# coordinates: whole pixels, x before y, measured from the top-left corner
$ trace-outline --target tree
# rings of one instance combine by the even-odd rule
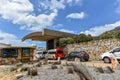
[[[110,32],[106,32],[99,36],[100,39],[108,39],[113,38],[113,36]]]
[[[120,30],[118,31],[114,34],[115,38],[116,38],[120,39]]]
[[[93,37],[89,34],[90,35],[80,34],[75,36],[74,37],[74,41],[77,43],[83,42],[87,42],[93,40]]]
[[[88,40],[86,41],[92,41],[93,39],[93,37],[89,34],[88,33],[87,38]]]
[[[57,41],[57,46],[60,47],[64,47],[68,44],[70,44],[75,43],[74,39],[70,37],[66,38],[61,38],[58,40]]]

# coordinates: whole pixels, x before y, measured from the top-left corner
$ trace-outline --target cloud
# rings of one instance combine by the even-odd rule
[[[39,0],[39,3],[36,3],[40,5],[39,6],[38,10],[42,12],[38,14],[35,14],[34,11],[34,6],[37,6],[33,4],[29,1],[31,0],[0,0],[0,15],[2,18],[10,21],[14,24],[18,24],[22,27],[19,28],[22,30],[28,30],[39,31],[37,30],[41,31],[44,28],[46,28],[53,25],[55,19],[58,14],[58,11],[61,9],[65,9],[67,3],[68,4],[72,4],[70,3],[78,4],[79,1],[81,4],[81,0]],[[46,11],[46,13],[43,12]]]
[[[76,33],[74,31],[65,29],[60,29],[59,31],[71,33]]]
[[[60,9],[65,9],[66,5],[67,4],[71,6],[74,5],[81,5],[82,4],[82,0],[39,0],[39,7],[45,10],[47,10],[58,11]]]
[[[72,13],[66,16],[66,18],[78,19],[82,19],[85,18],[86,14],[83,12],[79,12],[81,13]]]
[[[8,33],[4,32],[0,30],[0,43],[13,44],[18,46],[23,45],[31,45],[27,42],[20,42],[22,41],[18,39],[15,35]]]
[[[45,1],[41,0],[39,2],[39,7],[45,10],[48,10],[56,12],[60,9],[64,9],[65,8],[64,1],[65,0],[59,0],[61,1],[55,0],[43,0]]]
[[[80,5],[82,5],[82,0],[66,0],[66,4],[67,3],[71,6],[75,4]]]
[[[55,28],[62,27],[63,27],[63,24],[58,24],[51,27]]]
[[[91,34],[93,36],[97,36],[103,33],[103,32],[111,30],[119,26],[120,26],[120,21],[117,21],[117,22],[110,24],[106,24],[102,26],[96,26],[92,28],[90,28],[90,29],[83,32],[80,33]]]
[[[56,12],[52,12],[49,14],[40,14],[36,16],[35,16],[33,12],[34,12],[33,4],[28,0],[0,0],[0,6],[1,4],[0,11],[0,16],[5,19],[8,20],[12,21],[14,25],[15,24],[20,24],[22,27],[19,29],[26,30],[34,30],[34,31],[38,30],[42,30],[44,28],[52,25],[53,21],[57,15],[57,14]]]

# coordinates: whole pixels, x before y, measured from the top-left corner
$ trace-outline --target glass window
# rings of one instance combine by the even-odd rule
[[[30,56],[30,49],[28,48],[22,48],[22,56]]]
[[[48,52],[48,54],[55,54],[55,52]]]
[[[38,52],[38,54],[42,54],[42,52]]]
[[[58,54],[62,54],[64,52],[62,51],[57,51]]]
[[[3,49],[2,52],[3,53],[2,56],[4,58],[8,58],[17,57],[18,55],[18,49]]]
[[[113,50],[113,52],[120,52],[120,48],[116,48],[118,49]]]

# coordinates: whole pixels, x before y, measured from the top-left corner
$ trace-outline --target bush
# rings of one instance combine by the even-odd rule
[[[80,34],[75,36],[74,37],[74,41],[77,43],[83,42],[87,42],[93,40],[93,37],[89,34],[90,35]]]
[[[115,38],[116,38],[120,39],[120,30],[118,31],[114,34]]]
[[[113,38],[113,37],[112,33],[108,32],[106,32],[99,36],[100,39],[108,39]]]

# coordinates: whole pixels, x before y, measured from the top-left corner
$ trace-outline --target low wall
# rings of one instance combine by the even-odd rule
[[[100,55],[105,52],[109,51],[117,47],[120,47],[120,40],[116,39],[106,39],[102,40],[99,40],[87,42],[85,42],[77,44],[70,44],[65,47],[65,51],[68,53],[70,53],[72,51],[83,51],[81,50],[88,52],[90,56],[90,59],[93,60],[99,60],[100,59]]]

